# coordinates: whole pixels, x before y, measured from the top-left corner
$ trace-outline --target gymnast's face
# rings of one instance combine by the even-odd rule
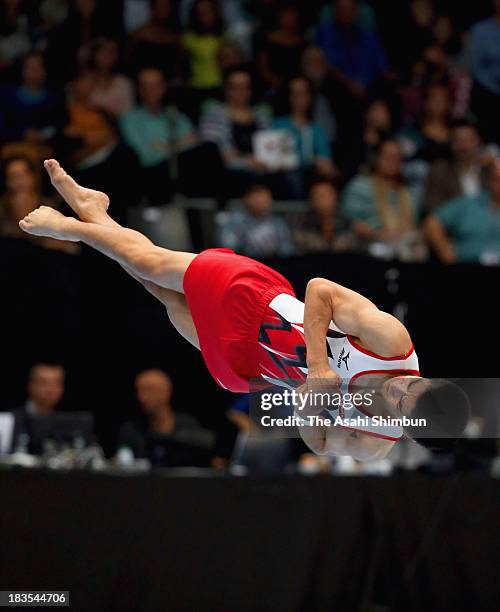
[[[420,396],[431,387],[431,381],[427,379],[416,376],[399,376],[388,379],[383,385],[381,390],[383,398],[392,409],[408,416],[414,409]]]

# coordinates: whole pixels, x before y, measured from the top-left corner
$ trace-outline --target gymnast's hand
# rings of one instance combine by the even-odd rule
[[[330,387],[340,387],[342,380],[339,374],[332,370],[327,364],[323,366],[313,367],[309,367],[307,377],[306,384],[316,385]]]
[[[318,399],[323,394],[327,394],[331,395],[340,393],[340,388],[342,381],[341,377],[329,367],[309,369],[306,382],[297,389],[298,394],[309,394],[309,400],[303,408],[302,412],[302,416],[311,416],[320,414],[325,407]]]

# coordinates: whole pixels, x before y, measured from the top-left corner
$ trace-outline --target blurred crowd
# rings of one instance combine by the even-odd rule
[[[351,250],[416,262],[432,256],[446,263],[466,261],[500,263],[500,170],[495,162],[500,142],[500,1],[490,2],[489,15],[456,24],[453,5],[434,0],[408,0],[388,9],[363,0],[312,0],[308,3],[270,0],[0,0],[0,158],[3,182],[0,200],[0,234],[19,238],[18,220],[42,202],[59,206],[40,171],[42,159],[55,155],[80,182],[110,193],[115,218],[124,223],[131,206],[167,206],[177,193],[186,198],[213,198],[217,203],[217,242],[256,257]],[[76,252],[75,246],[37,239],[41,246]],[[302,203],[276,211],[275,201]]]

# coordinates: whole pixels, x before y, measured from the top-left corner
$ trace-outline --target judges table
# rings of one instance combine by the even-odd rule
[[[320,477],[242,478],[204,475],[180,477],[172,474],[130,475],[1,468],[0,473],[0,590],[70,590],[70,609],[86,611],[269,611],[372,611],[374,602],[390,611],[496,611],[500,600],[499,559],[499,482],[481,475],[460,474],[444,477],[409,473],[390,477]]]

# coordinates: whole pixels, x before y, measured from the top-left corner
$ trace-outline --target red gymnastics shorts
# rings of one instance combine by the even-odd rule
[[[281,274],[255,260],[239,255],[228,249],[208,249],[199,254],[190,264],[184,276],[184,291],[197,332],[204,361],[213,378],[224,388],[234,392],[249,392],[249,379],[259,377],[258,341],[260,325],[273,298],[283,293],[295,296],[292,286]]]

